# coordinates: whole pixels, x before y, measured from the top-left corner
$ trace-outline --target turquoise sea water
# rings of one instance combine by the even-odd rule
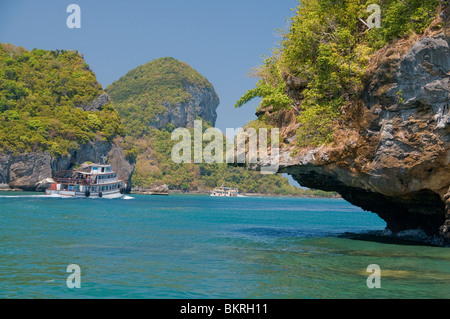
[[[373,213],[365,212],[339,199],[280,198],[270,197],[221,198],[198,195],[145,196],[136,194],[120,200],[46,198],[35,193],[0,193],[0,298],[345,298],[450,298],[450,248],[400,243],[380,235],[386,224]],[[368,277],[367,266],[375,263],[381,268],[381,289],[368,289],[366,282]],[[81,288],[68,289],[66,280],[69,275],[65,270],[72,263],[81,267]]]

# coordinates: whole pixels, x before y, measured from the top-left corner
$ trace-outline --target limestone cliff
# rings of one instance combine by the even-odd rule
[[[32,191],[41,190],[42,186],[40,182],[48,178],[52,178],[58,170],[71,170],[75,165],[79,165],[85,162],[89,162],[100,163],[103,156],[107,156],[108,161],[113,167],[118,174],[119,179],[127,181],[127,191],[131,191],[131,178],[134,171],[134,163],[130,163],[125,157],[124,152],[121,146],[121,138],[118,137],[112,142],[99,139],[81,145],[76,149],[69,150],[67,155],[51,156],[49,151],[38,151],[15,154],[11,152],[0,153],[0,188],[5,190],[12,189],[20,189]],[[108,94],[102,92],[93,102],[82,107],[83,111],[91,111],[100,110],[108,103],[110,99]]]
[[[27,50],[13,45],[0,43],[0,188],[20,188],[26,190],[34,190],[42,186],[39,182],[51,177],[59,170],[69,169],[86,161],[98,162],[101,156],[107,155],[122,179],[129,180],[134,166],[126,160],[120,145],[120,136],[123,132],[118,114],[111,105],[109,95],[104,92],[94,73],[78,51],[64,50],[47,51],[40,49]]]
[[[119,113],[127,135],[139,137],[147,133],[150,128],[163,129],[168,125],[176,127],[192,127],[195,119],[200,118],[214,125],[217,117],[216,110],[219,104],[219,99],[212,85],[207,79],[186,63],[169,57],[154,60],[135,68],[107,87],[106,91],[111,97],[112,103]]]
[[[18,154],[8,153],[0,153],[0,188],[5,190],[12,189],[20,189],[32,191],[38,190],[42,190],[42,186],[41,181],[53,177],[57,171],[72,169],[75,165],[79,165],[86,162],[100,163],[103,156],[107,156],[108,161],[113,167],[118,174],[119,179],[127,181],[127,191],[131,191],[131,179],[134,169],[134,163],[130,163],[125,157],[122,147],[120,146],[121,138],[119,137],[112,142],[98,139],[88,143],[80,145],[77,149],[69,150],[68,154],[61,156],[51,156],[49,152],[37,151]],[[103,106],[109,102],[109,94],[103,93],[91,103],[81,107],[85,111],[101,110]]]
[[[298,150],[295,145],[297,124],[295,110],[283,111],[276,116],[284,140],[279,159],[281,172],[289,174],[303,186],[330,191],[337,191],[347,201],[368,211],[377,213],[387,224],[387,228],[395,233],[407,229],[421,229],[430,235],[439,235],[450,240],[450,115],[449,111],[450,95],[450,30],[449,26],[450,10],[446,9],[423,35],[397,41],[379,51],[371,60],[371,67],[366,75],[364,89],[358,101],[344,109],[346,122],[336,129],[334,143],[316,148]],[[299,80],[287,77],[287,92],[294,98],[299,91]],[[259,112],[270,115],[270,108]]]
[[[194,122],[197,118],[201,118],[209,122],[213,125],[215,124],[217,117],[216,110],[219,104],[219,99],[213,88],[208,86],[200,86],[185,84],[184,88],[190,96],[189,100],[179,103],[171,103],[164,101],[163,104],[167,109],[167,111],[157,115],[154,121],[149,124],[155,128],[162,129],[169,123],[173,124],[176,127],[194,127]]]
[[[15,155],[11,154],[0,154],[0,183],[3,189],[15,188],[32,191],[40,189],[40,182],[48,178],[52,178],[58,171],[72,169],[75,165],[79,165],[85,162],[95,162],[100,163],[102,156],[107,156],[108,161],[113,167],[118,174],[119,179],[127,181],[128,191],[131,189],[131,177],[135,166],[125,159],[124,154],[118,142],[110,142],[98,140],[96,141],[81,145],[78,149],[70,151],[68,155],[53,157],[47,152],[37,151]]]
[[[212,84],[202,75],[186,63],[169,57],[165,57],[150,61],[133,69],[106,88],[106,92],[111,96],[111,101],[115,108],[119,112],[125,133],[124,146],[129,153],[135,154],[136,162],[136,170],[133,176],[133,191],[148,194],[168,194],[167,186],[173,189],[181,189],[181,186],[197,187],[199,175],[186,166],[176,167],[171,158],[170,149],[173,144],[169,133],[178,127],[194,127],[194,120],[201,119],[214,126],[217,116],[216,110],[219,104],[219,99]]]

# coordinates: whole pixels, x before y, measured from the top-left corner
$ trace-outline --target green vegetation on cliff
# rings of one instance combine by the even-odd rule
[[[341,118],[343,106],[356,99],[362,87],[364,74],[368,67],[371,55],[394,39],[408,36],[415,33],[422,33],[436,15],[436,11],[439,4],[439,0],[361,0],[302,0],[301,5],[297,8],[296,15],[292,17],[289,31],[285,32],[280,47],[275,50],[273,56],[265,59],[263,65],[255,72],[259,79],[255,88],[250,90],[235,104],[238,108],[255,97],[262,97],[261,107],[272,106],[275,112],[281,108],[289,108],[294,105],[300,112],[298,120],[301,125],[298,134],[300,146],[312,145],[316,146],[333,141],[333,127],[335,122]],[[369,30],[365,22],[371,13],[366,10],[370,4],[378,4],[381,9],[381,28],[373,28]],[[296,79],[296,101],[292,100],[286,87],[288,79]]]
[[[53,155],[64,154],[69,150],[96,138],[111,139],[122,131],[118,115],[111,105],[105,105],[101,110],[85,111],[81,108],[92,103],[103,91],[94,74],[78,52],[61,50],[49,51],[38,49],[28,51],[21,47],[17,47],[10,44],[0,44],[0,151],[7,152],[49,151]]]
[[[128,135],[139,137],[149,132],[158,115],[164,115],[167,111],[167,105],[174,105],[187,102],[192,96],[186,90],[186,85],[213,88],[209,81],[187,64],[170,57],[155,59],[130,71],[105,89],[112,99],[115,107],[123,120],[123,124]]]

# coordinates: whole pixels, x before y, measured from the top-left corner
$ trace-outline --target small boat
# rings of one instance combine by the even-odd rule
[[[225,187],[222,183],[222,186],[216,188],[212,191],[210,196],[229,197],[236,197],[240,196],[239,191],[237,187]]]
[[[55,195],[71,197],[81,197],[102,198],[106,198],[110,199],[123,197],[126,189],[126,182],[118,179],[118,175],[113,170],[111,165],[107,164],[84,164],[79,168],[74,170],[62,171],[58,172],[50,185],[50,187],[45,190],[45,195]]]

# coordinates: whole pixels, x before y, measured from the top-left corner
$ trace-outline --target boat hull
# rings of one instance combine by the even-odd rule
[[[45,192],[45,195],[57,197],[62,197],[83,198],[99,198],[114,199],[118,199],[124,197],[124,194],[120,193],[120,191],[119,190],[107,191],[99,193],[100,192],[90,192],[88,197],[85,192],[70,191],[60,190],[48,190],[48,188]]]
[[[234,195],[224,194],[212,194],[209,196],[216,197],[237,197],[240,195],[236,195],[232,194]]]

